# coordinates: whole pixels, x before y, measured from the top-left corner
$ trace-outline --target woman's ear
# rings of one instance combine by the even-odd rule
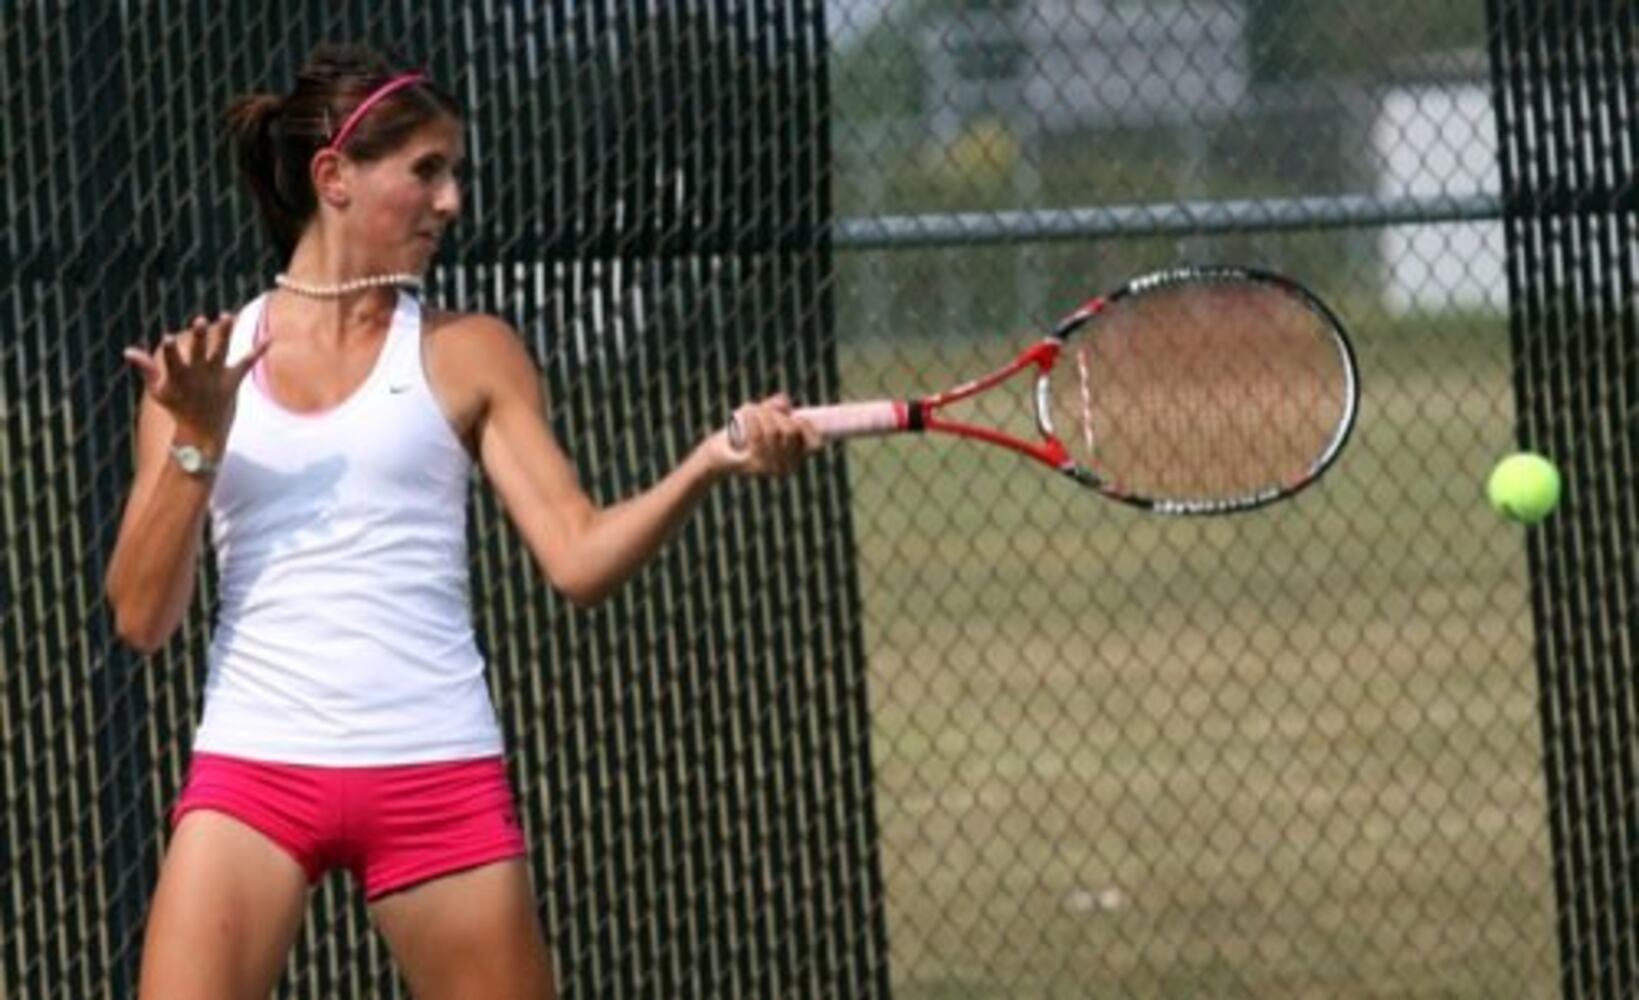
[[[348,174],[343,156],[335,150],[322,149],[313,156],[310,169],[314,192],[320,202],[335,208],[344,208],[350,200]]]

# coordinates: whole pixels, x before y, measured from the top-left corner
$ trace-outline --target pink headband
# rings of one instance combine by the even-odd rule
[[[339,151],[344,143],[370,109],[378,103],[402,88],[421,82],[427,78],[421,71],[411,71],[392,78],[363,99],[347,117],[325,148],[334,151]]]

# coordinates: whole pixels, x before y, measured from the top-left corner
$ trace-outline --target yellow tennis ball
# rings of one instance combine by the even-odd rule
[[[1556,466],[1542,455],[1528,452],[1510,454],[1498,462],[1491,472],[1487,485],[1488,498],[1493,507],[1506,518],[1519,523],[1533,524],[1541,520],[1554,510],[1560,498],[1561,478]]]

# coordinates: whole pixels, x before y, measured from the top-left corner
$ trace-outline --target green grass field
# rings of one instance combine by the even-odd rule
[[[864,442],[850,446],[875,722],[874,742],[896,995],[907,998],[1054,996],[1451,997],[1551,996],[1556,988],[1551,889],[1540,765],[1523,534],[1487,509],[1480,488],[1489,465],[1513,440],[1505,326],[1499,318],[1421,325],[1355,312],[1365,394],[1358,434],[1332,476],[1293,504],[1225,520],[1164,519],[1128,511],[1000,451],[944,440]],[[911,395],[982,370],[1017,343],[903,338],[843,343],[845,393]]]

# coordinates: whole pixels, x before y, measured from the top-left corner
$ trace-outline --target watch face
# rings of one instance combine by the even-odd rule
[[[173,453],[181,469],[190,474],[197,474],[205,470],[207,465],[203,452],[195,446],[189,445],[182,445],[173,449]]]

